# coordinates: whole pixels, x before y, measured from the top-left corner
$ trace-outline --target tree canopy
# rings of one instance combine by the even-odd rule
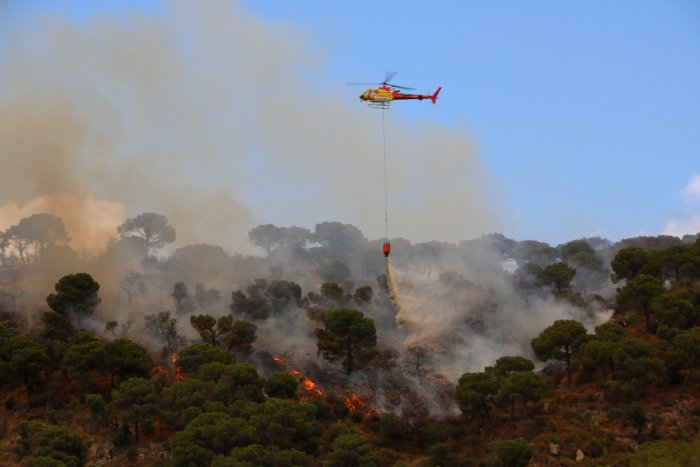
[[[87,448],[83,439],[79,434],[65,427],[50,425],[43,425],[38,431],[30,440],[30,450],[33,456],[34,463],[43,462],[43,465],[51,465],[47,460],[41,461],[40,458],[48,458],[60,463],[52,465],[63,465],[70,467],[80,467],[84,466],[87,458]]]
[[[372,467],[381,465],[381,458],[374,450],[369,440],[365,437],[359,434],[354,433],[341,435],[333,442],[331,450],[327,460],[324,464],[325,467]]]
[[[42,373],[49,361],[48,357],[41,345],[29,338],[12,332],[0,332],[0,370],[4,371],[0,378],[0,382],[6,378],[10,379],[14,378],[24,384],[26,390],[28,402],[30,406],[33,404],[33,387],[42,380]],[[0,328],[4,330],[8,328]]]
[[[676,336],[673,341],[674,345],[683,352],[687,359],[688,372],[682,386],[680,396],[682,399],[688,382],[700,359],[700,327],[696,326],[681,333]]]
[[[647,252],[641,248],[637,247],[628,247],[620,250],[611,262],[611,267],[613,271],[612,281],[616,283],[622,280],[631,280],[642,272],[646,265],[649,258]]]
[[[122,238],[129,237],[135,237],[143,240],[149,254],[154,253],[166,244],[174,242],[176,238],[176,233],[174,228],[169,225],[166,217],[160,214],[152,213],[142,213],[135,217],[128,219],[117,228],[117,232]]]
[[[234,353],[229,351],[218,348],[206,343],[200,344],[193,344],[182,349],[178,355],[177,361],[177,365],[181,367],[183,372],[195,372],[203,365],[209,363],[218,362],[227,364],[236,362],[236,357]]]
[[[113,390],[112,395],[115,407],[118,409],[122,419],[125,424],[133,424],[135,439],[138,443],[140,435],[139,426],[152,420],[159,412],[159,407],[157,404],[158,397],[153,384],[150,380],[144,378],[132,377],[120,384],[118,389]]]
[[[94,310],[101,301],[97,294],[101,286],[94,280],[90,274],[84,273],[77,273],[64,276],[55,284],[55,293],[48,294],[46,301],[49,307],[54,311],[63,315],[68,315],[72,312],[76,316],[83,317],[92,315]]]
[[[373,320],[366,317],[362,312],[353,309],[341,308],[329,312],[324,316],[323,321],[325,328],[316,329],[317,345],[319,350],[325,358],[332,361],[341,358],[348,374],[352,372],[354,365],[361,365],[376,354],[375,346],[377,342],[376,329]]]
[[[8,248],[13,249],[22,264],[36,264],[42,261],[44,254],[49,247],[58,244],[67,244],[70,239],[65,229],[63,221],[54,215],[43,213],[39,213],[23,219],[16,225],[9,227],[0,237],[0,246],[2,251],[3,265],[6,259],[4,251]]]
[[[144,348],[130,340],[123,338],[119,338],[111,342],[105,343],[105,368],[110,371],[112,387],[114,386],[116,377],[122,382],[132,377],[148,377],[151,369],[153,368],[153,361]]]
[[[464,417],[469,418],[479,413],[483,413],[488,421],[491,422],[490,410],[493,405],[493,399],[498,390],[498,385],[494,375],[484,372],[478,373],[465,373],[459,379],[458,385],[455,392],[455,396]]]
[[[587,333],[585,327],[579,322],[572,320],[557,320],[554,324],[542,331],[538,337],[533,339],[531,343],[531,347],[538,358],[544,362],[552,358],[566,361],[568,381],[571,384],[571,358],[580,348],[583,343],[582,339]]]
[[[576,274],[576,269],[572,268],[569,264],[563,261],[561,261],[544,267],[539,278],[543,284],[553,286],[556,290],[558,294],[562,294],[571,287],[571,282]]]
[[[651,304],[653,300],[664,292],[662,284],[660,280],[654,277],[644,274],[639,274],[632,278],[627,283],[618,293],[616,299],[619,307],[631,309],[643,312],[647,329],[650,328],[652,311]]]

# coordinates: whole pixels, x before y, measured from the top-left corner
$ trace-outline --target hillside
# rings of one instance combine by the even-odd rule
[[[494,234],[456,244],[392,239],[392,254],[385,265],[380,241],[369,241],[355,226],[330,222],[318,224],[313,232],[297,227],[261,226],[251,231],[250,240],[265,251],[264,256],[231,255],[215,245],[191,245],[164,252],[169,243],[167,219],[158,234],[145,238],[125,223],[103,254],[88,257],[71,250],[60,219],[36,218],[6,232],[0,273],[0,379],[4,415],[0,429],[0,457],[6,465],[327,465],[693,465],[700,461],[700,383],[693,373],[700,357],[700,242],[695,237],[643,237],[612,243],[602,239],[582,239],[555,246],[535,241],[516,241]]]

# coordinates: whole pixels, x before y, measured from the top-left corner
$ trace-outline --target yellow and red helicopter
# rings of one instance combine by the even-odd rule
[[[355,83],[357,82],[346,83],[349,85],[379,85],[379,88],[370,88],[365,91],[358,97],[372,107],[381,108],[388,108],[390,102],[396,100],[417,100],[430,99],[434,105],[441,90],[439,86],[432,95],[411,94],[401,92],[401,90],[413,90],[415,89],[388,83],[396,76],[397,72],[386,72],[385,79],[382,83]]]

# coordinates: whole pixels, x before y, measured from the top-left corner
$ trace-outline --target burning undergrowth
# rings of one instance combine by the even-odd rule
[[[278,356],[271,358],[275,363],[285,370],[293,375],[297,378],[301,388],[305,393],[306,397],[327,398],[326,394],[321,390],[318,387],[314,381],[307,376],[302,374],[299,370],[297,370],[287,361]]]
[[[183,381],[184,377],[182,373],[182,367],[177,364],[178,357],[178,353],[173,353],[170,357],[171,366],[166,366],[158,365],[154,366],[151,370],[151,377],[161,375],[169,379],[176,381]]]
[[[348,410],[350,414],[356,414],[365,417],[377,412],[362,396],[355,392],[346,392],[349,390],[339,381],[326,376],[323,380],[325,385],[331,387],[335,384],[340,385],[333,388],[332,397],[341,398],[345,406]],[[301,399],[329,399],[329,394],[320,389],[316,382],[309,377],[293,367],[289,361],[276,356],[271,359],[281,368],[295,376],[298,380],[302,394]]]
[[[452,397],[453,385],[449,383],[440,370],[431,366],[432,361],[428,356],[435,350],[425,347],[408,350],[402,348],[401,340],[386,331],[393,328],[395,333],[402,335],[404,331],[396,326],[391,317],[393,313],[381,297],[377,297],[376,303],[364,310],[378,322],[378,333],[382,336],[378,355],[363,368],[348,375],[340,365],[325,362],[319,355],[311,336],[311,331],[315,324],[309,320],[301,310],[293,311],[285,318],[272,319],[262,325],[257,349],[249,358],[267,375],[282,371],[294,375],[299,384],[298,395],[303,399],[320,399],[341,401],[350,412],[364,416],[376,413],[393,413],[414,421],[423,420],[439,414],[452,413],[455,409]],[[280,322],[285,322],[287,332],[279,332]],[[277,328],[277,334],[269,334],[265,331]],[[385,327],[385,322],[392,322],[391,327]]]
[[[349,377],[321,367],[314,362],[300,362],[294,363],[288,358],[274,356],[270,358],[278,371],[282,370],[295,376],[299,384],[299,395],[302,400],[322,399],[327,400],[340,400],[351,414],[365,417],[373,414],[396,413],[411,421],[424,420],[436,412],[444,413],[452,404],[452,387],[439,373],[431,369],[421,369],[422,381],[422,390],[418,392],[412,377],[402,376],[403,371],[393,363],[354,374]],[[430,400],[424,398],[423,390],[432,393]]]

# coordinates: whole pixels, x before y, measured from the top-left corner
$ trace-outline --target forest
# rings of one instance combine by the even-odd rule
[[[0,465],[47,467],[99,465],[242,466],[476,466],[577,465],[686,466],[700,465],[700,382],[696,372],[700,357],[700,238],[647,235],[614,242],[593,236],[553,246],[536,240],[517,241],[495,233],[456,243],[391,238],[392,252],[386,267],[381,250],[383,239],[368,240],[355,225],[324,221],[313,228],[260,225],[249,231],[249,240],[259,254],[230,253],[213,244],[175,246],[176,230],[164,215],[147,212],[125,220],[100,252],[74,251],[62,219],[47,213],[33,214],[0,233]],[[390,273],[394,276],[395,297],[390,297]]]

